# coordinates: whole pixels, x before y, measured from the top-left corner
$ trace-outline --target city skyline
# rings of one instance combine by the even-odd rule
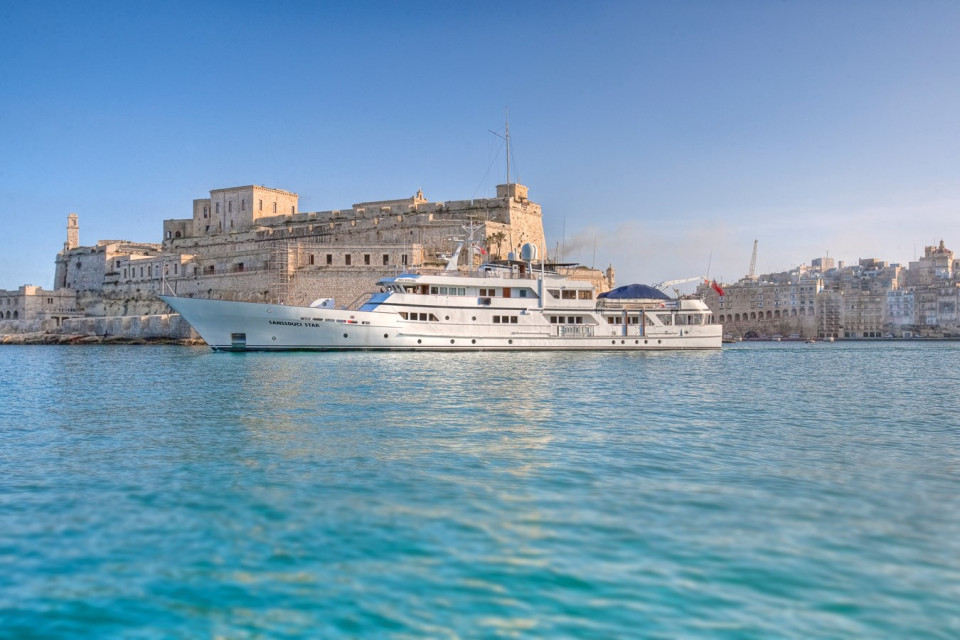
[[[960,243],[960,124],[960,91],[955,82],[960,46],[953,34],[960,10],[955,4],[845,3],[489,3],[451,7],[440,3],[204,3],[201,7],[177,2],[159,7],[141,3],[6,5],[0,23],[0,70],[8,80],[0,102],[0,184],[8,211],[0,244],[0,289],[52,284],[55,255],[65,239],[67,213],[79,213],[82,245],[108,238],[160,243],[163,219],[188,217],[192,201],[218,188],[258,183],[299,193],[303,211],[346,208],[356,202],[408,197],[421,188],[431,201],[489,198],[506,177],[501,135],[508,108],[512,138],[511,173],[543,207],[548,250],[563,246],[564,258],[601,268],[613,263],[620,284],[705,275],[730,282],[747,273],[755,238],[759,241],[757,273],[779,272],[828,254],[839,261],[873,258],[906,264],[943,239],[950,248]]]

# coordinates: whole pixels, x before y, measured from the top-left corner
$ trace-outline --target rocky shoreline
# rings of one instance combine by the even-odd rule
[[[207,344],[201,339],[197,338],[136,338],[120,336],[104,336],[77,334],[57,334],[41,332],[32,333],[0,334],[0,345],[159,345],[203,346]]]

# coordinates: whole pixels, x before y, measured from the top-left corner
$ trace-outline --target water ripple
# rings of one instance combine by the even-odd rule
[[[713,353],[607,354],[214,354],[204,349],[123,347],[5,347],[0,350],[0,600],[0,637],[487,637],[944,638],[960,636],[960,422],[960,345],[949,343],[794,345],[739,345]]]

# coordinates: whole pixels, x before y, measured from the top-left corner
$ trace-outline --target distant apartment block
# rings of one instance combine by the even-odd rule
[[[941,240],[939,245],[925,247],[924,256],[907,267],[875,259],[860,259],[856,265],[848,266],[829,258],[818,258],[792,271],[769,274],[722,285],[724,296],[720,295],[704,284],[698,290],[725,328],[725,333],[738,337],[861,338],[906,337],[960,337],[960,262]]]

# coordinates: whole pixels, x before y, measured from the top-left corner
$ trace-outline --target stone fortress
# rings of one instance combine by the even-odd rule
[[[318,298],[334,298],[338,306],[352,306],[374,289],[376,279],[414,268],[422,270],[441,269],[461,238],[468,242],[460,256],[461,267],[478,264],[481,258],[503,259],[527,242],[545,250],[541,206],[529,200],[527,186],[512,183],[497,186],[494,198],[439,202],[428,201],[421,191],[408,198],[354,204],[350,209],[315,212],[300,212],[297,193],[254,185],[211,190],[208,198],[194,200],[190,218],[164,220],[161,244],[102,239],[92,246],[80,245],[78,215],[70,213],[67,222],[67,240],[56,258],[54,289],[25,286],[16,291],[0,291],[0,333],[36,332],[133,338],[187,338],[197,335],[156,296],[160,294],[305,305]],[[579,267],[577,277],[593,282],[599,293],[614,287],[612,267],[605,272]]]
[[[960,259],[940,241],[939,245],[925,246],[924,255],[907,267],[872,258],[859,260],[857,264],[849,266],[828,257],[818,258],[793,270],[756,277],[748,276],[733,284],[722,285],[723,296],[706,284],[697,289],[724,328],[725,337],[738,338],[870,339],[881,338],[960,338]]]

